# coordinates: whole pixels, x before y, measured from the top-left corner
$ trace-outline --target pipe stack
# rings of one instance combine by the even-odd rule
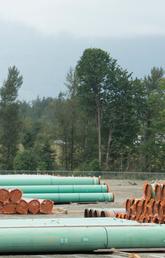
[[[114,217],[117,215],[115,214],[122,213],[122,214],[127,212],[126,211],[124,208],[96,208],[98,209],[94,208],[87,208],[89,209],[85,209],[84,212],[84,217]]]
[[[38,213],[45,214],[51,214],[53,209],[53,202],[49,200],[29,199],[23,199],[22,196],[22,192],[20,189],[14,188],[16,189],[11,189],[1,188],[0,191],[0,214],[29,214],[27,213],[34,214],[40,214]]]
[[[118,213],[116,214],[116,218],[135,220],[139,222],[151,223],[155,223],[164,224],[165,222],[165,184],[163,183],[158,183],[158,182],[154,184],[145,183],[143,196],[141,199],[137,199],[131,198],[133,199],[127,199],[125,205],[126,212],[124,213]]]
[[[0,184],[6,188],[11,188],[11,186],[18,188],[23,192],[23,198],[31,198],[40,199],[51,200],[56,203],[69,203],[73,202],[82,203],[105,202],[110,202],[114,201],[114,195],[110,191],[109,184],[101,184],[100,177],[63,177],[59,176],[37,175],[0,175]]]

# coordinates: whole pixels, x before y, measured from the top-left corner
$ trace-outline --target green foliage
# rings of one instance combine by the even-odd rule
[[[143,166],[142,169],[146,171],[155,171],[156,169],[160,170],[163,169],[164,161],[160,162],[162,156],[161,152],[165,147],[164,137],[165,129],[165,121],[163,117],[163,112],[165,109],[165,93],[163,89],[163,69],[154,67],[151,71],[151,73],[149,76],[145,77],[143,82],[145,100],[144,105],[144,110],[142,118],[142,125],[141,129],[142,137],[141,151],[144,152]]]
[[[113,62],[110,57],[108,53],[100,49],[86,49],[83,54],[78,63],[76,67],[76,71],[78,78],[78,93],[81,98],[82,98],[83,102],[87,104],[85,107],[94,113],[97,108],[97,105],[101,104],[103,95],[103,90],[106,84],[108,79],[109,69],[110,63]]]
[[[102,104],[104,97],[104,93],[108,80],[111,67],[115,65],[115,60],[111,59],[108,53],[100,49],[92,48],[94,49],[87,49],[85,50],[76,67],[76,71],[78,78],[78,94],[83,105],[87,111],[88,115],[93,115],[96,119],[96,126],[98,141],[98,154],[99,166],[103,165],[102,164],[102,145],[101,147],[102,141],[101,131],[102,123],[101,119],[102,117]]]
[[[25,149],[24,151],[19,151],[16,156],[14,160],[14,169],[17,170],[52,170],[55,168],[54,165],[54,161],[53,152],[48,141],[42,139],[42,142],[36,142],[34,148]]]
[[[89,162],[88,166],[88,170],[91,171],[101,171],[101,169],[99,165],[99,161],[96,159],[92,160],[91,162]]]
[[[79,168],[80,171],[101,171],[101,169],[99,165],[99,161],[96,159],[95,159],[91,160],[92,161],[82,163]]]
[[[0,137],[1,151],[1,157],[0,164],[1,162],[1,167],[7,169],[12,169],[13,167],[13,161],[16,154],[17,149],[17,145],[19,142],[19,135],[21,123],[19,115],[19,104],[17,100],[18,91],[20,87],[22,84],[22,77],[19,72],[15,66],[9,68],[8,72],[8,76],[6,80],[5,80],[1,89],[0,90],[0,95],[1,99],[0,104],[0,115],[1,133]]]
[[[46,140],[42,140],[42,142],[38,142],[34,148],[35,152],[37,156],[37,170],[53,170],[54,168],[54,161],[53,152],[48,141]]]
[[[37,168],[37,158],[35,153],[33,152],[35,151],[29,150],[25,150],[22,152],[18,152],[16,156],[15,155],[14,164],[14,169],[17,170],[36,170]]]
[[[13,67],[9,67],[8,72],[8,76],[6,80],[7,81],[4,81],[3,85],[0,91],[1,99],[1,103],[4,104],[11,104],[16,101],[16,99],[18,95],[18,91],[21,86],[23,82],[23,78],[18,70],[14,65]]]

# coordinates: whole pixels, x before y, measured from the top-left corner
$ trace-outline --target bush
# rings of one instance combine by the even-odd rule
[[[79,167],[79,170],[86,171],[93,171],[98,172],[96,171],[101,171],[101,169],[99,165],[99,163],[97,159],[94,159],[94,160],[84,163]]]
[[[37,166],[37,158],[35,154],[32,150],[25,150],[22,152],[18,152],[14,160],[14,169],[17,170],[36,170]]]

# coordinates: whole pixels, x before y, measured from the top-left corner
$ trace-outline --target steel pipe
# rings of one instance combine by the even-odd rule
[[[160,247],[164,248],[165,246],[165,226],[163,225],[150,226],[146,228],[146,227],[142,225],[141,227],[130,226],[126,227],[112,227],[108,228],[108,245],[109,247],[118,248],[160,248]],[[150,225],[152,224],[147,224]]]
[[[17,187],[25,193],[94,193],[109,192],[109,186],[107,185],[21,185],[17,186],[12,186],[14,188],[18,188]],[[3,186],[3,188],[8,189],[9,189],[12,187],[10,186]]]
[[[126,213],[126,210],[123,208],[88,208],[87,210],[87,207],[84,211],[84,217],[115,217],[116,213]]]
[[[129,225],[140,225],[138,222],[134,221],[121,219],[113,218],[85,218],[61,218],[41,217],[41,218],[33,216],[31,218],[28,216],[23,217],[23,218],[18,215],[14,217],[10,217],[6,218],[5,216],[1,217],[0,224],[0,228],[3,227],[9,226],[10,227],[20,226],[20,227],[24,226],[25,227],[31,226],[36,227],[45,227],[43,226],[52,227],[63,227],[61,226],[70,227],[74,227],[83,226],[81,227],[88,226],[107,226],[122,225],[124,226],[128,224]]]
[[[112,193],[60,193],[62,194],[46,193],[37,194],[33,193],[35,194],[23,194],[23,197],[26,198],[45,199],[54,201],[56,203],[65,203],[76,202],[81,203],[100,202],[113,202],[114,200],[114,194]]]
[[[95,185],[100,184],[100,177],[65,177],[59,176],[39,175],[20,175],[16,174],[18,175],[0,175],[0,185],[3,186],[11,186],[16,185],[14,186],[25,185]]]
[[[68,227],[62,222],[59,224],[52,222],[47,223],[47,219],[45,223],[40,221],[37,223],[38,220],[33,220],[33,222],[25,219],[21,224],[18,220],[9,220],[9,226],[7,222],[3,224],[4,220],[0,222],[0,253],[36,253],[40,252],[44,253],[55,252],[80,252],[91,251],[99,249],[123,248],[165,248],[165,243],[164,239],[165,233],[165,226],[155,225],[142,225],[138,224],[134,225],[126,224],[124,226],[119,224],[103,225],[99,224],[95,225],[91,225],[83,224],[82,220],[78,221],[80,223],[73,226],[74,222],[72,224],[68,218]],[[97,221],[101,221],[101,219],[97,219]],[[93,219],[87,219],[89,220],[93,221]]]

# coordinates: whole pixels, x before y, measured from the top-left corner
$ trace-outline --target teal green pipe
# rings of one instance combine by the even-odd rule
[[[4,217],[0,220],[0,228],[3,227],[23,227],[21,226],[27,227],[31,226],[36,227],[65,227],[75,227],[82,226],[80,227],[92,226],[96,226],[100,227],[104,226],[127,225],[139,225],[141,224],[135,221],[122,219],[101,217],[102,218],[54,218],[48,217],[45,218],[31,215],[30,219],[28,215],[23,218],[18,215],[14,218],[8,215],[8,218]]]
[[[3,186],[8,186],[29,185],[95,185],[100,184],[100,177],[64,177],[58,176],[40,175],[0,175],[0,185]]]
[[[22,226],[17,226],[13,224],[13,227],[5,226],[0,227],[0,253],[45,253],[55,252],[53,253],[62,252],[80,252],[93,251],[98,249],[125,248],[165,248],[165,227],[160,225],[154,226],[146,226],[141,225],[137,226],[132,226],[128,225],[124,227],[119,225],[111,226],[104,226],[100,227],[90,226],[85,226],[83,227],[80,225],[76,227],[68,226],[69,227],[64,226],[58,227],[52,226],[46,226],[44,227],[27,225],[26,227]]]
[[[24,192],[22,193],[97,193],[101,192],[105,193],[109,191],[109,187],[106,185],[22,185],[18,186],[12,186],[14,188],[18,188]],[[3,187],[7,189],[11,188],[11,186],[3,186]]]
[[[63,193],[59,194],[49,193],[41,193],[35,194],[35,193],[33,194],[23,194],[23,197],[26,198],[42,199],[46,199],[54,201],[56,203],[65,203],[76,202],[81,203],[81,202],[85,203],[96,202],[113,202],[114,200],[114,194],[112,193]]]
[[[160,248],[165,248],[165,226],[163,225],[151,226],[143,226],[143,225],[140,227],[133,226],[125,227],[115,227],[107,228],[108,240],[108,246],[112,247],[113,248]]]

